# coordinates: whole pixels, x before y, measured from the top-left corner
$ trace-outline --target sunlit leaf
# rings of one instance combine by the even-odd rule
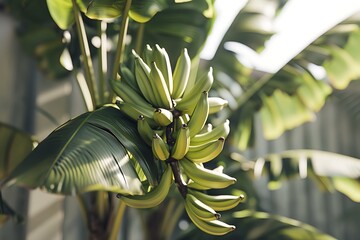
[[[73,11],[73,7],[72,0],[47,0],[48,8],[51,15],[53,19],[60,28],[64,30],[68,28],[73,24],[75,20]]]
[[[98,190],[110,191],[128,194],[134,194],[142,192],[142,186],[132,161],[137,161],[145,175],[149,184],[156,185],[157,175],[157,169],[153,160],[151,151],[138,135],[135,123],[128,119],[115,107],[107,106],[93,112],[89,112],[69,121],[58,128],[43,141],[34,150],[10,175],[3,184],[9,185],[16,184],[32,188],[40,187],[55,193],[72,194]]]
[[[2,123],[0,123],[0,179],[4,179],[17,165],[19,165],[32,150],[33,148],[34,142],[30,135],[24,132],[12,127]]]

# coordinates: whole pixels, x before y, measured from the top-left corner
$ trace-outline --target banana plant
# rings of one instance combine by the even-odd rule
[[[160,229],[160,233],[148,234],[147,239],[169,239],[177,233],[176,222],[182,218],[188,219],[184,213],[184,201],[188,193],[179,172],[185,172],[187,184],[194,184],[188,179],[195,179],[202,183],[195,187],[208,190],[209,181],[201,182],[203,174],[213,179],[214,186],[220,178],[223,184],[233,184],[236,180],[226,175],[221,166],[210,171],[202,165],[211,158],[191,152],[187,146],[185,152],[176,150],[178,146],[171,141],[180,137],[188,145],[197,141],[213,130],[210,125],[205,125],[209,111],[201,115],[209,102],[205,101],[195,106],[187,104],[193,99],[188,96],[188,101],[169,95],[171,91],[165,74],[170,68],[176,73],[178,55],[184,56],[184,47],[192,64],[187,66],[188,89],[197,83],[205,84],[197,89],[199,94],[179,93],[199,99],[226,98],[230,106],[212,117],[213,124],[229,117],[232,129],[228,146],[224,144],[224,135],[206,149],[211,154],[210,149],[222,150],[225,146],[225,155],[246,149],[253,143],[255,113],[260,111],[266,139],[275,139],[285,131],[312,119],[314,112],[319,111],[332,90],[326,83],[316,80],[309,68],[315,58],[317,65],[323,65],[335,88],[343,88],[359,74],[350,66],[357,66],[356,41],[359,37],[355,25],[339,21],[337,27],[332,28],[285,64],[275,73],[261,73],[242,64],[226,44],[236,41],[258,51],[262,50],[266,40],[275,33],[270,24],[285,5],[279,1],[250,1],[241,9],[222,41],[213,59],[204,64],[200,60],[199,54],[212,27],[215,17],[214,0],[155,0],[146,2],[138,0],[111,0],[91,1],[87,0],[25,1],[6,1],[6,8],[21,21],[20,37],[26,49],[37,57],[39,65],[52,78],[63,77],[71,73],[77,77],[88,112],[58,127],[32,151],[27,149],[25,154],[16,160],[12,169],[0,178],[2,188],[15,184],[32,188],[42,188],[52,193],[77,195],[88,226],[90,239],[117,239],[126,206],[147,207],[138,202],[144,192],[157,196],[150,205],[159,204],[169,192],[158,194],[159,186],[168,189],[171,181],[170,166],[182,198],[169,188],[170,198],[163,203],[163,208],[138,213],[146,219],[162,216],[163,222],[146,225]],[[190,229],[188,235],[206,237],[198,229],[217,235],[240,228],[241,232],[234,231],[223,238],[267,237],[272,240],[281,237],[291,237],[293,233],[328,239],[333,239],[309,226],[300,227],[291,220],[272,216],[261,212],[246,203],[239,205],[240,211],[233,214],[224,213],[223,219],[230,224],[219,223],[219,214],[203,215],[201,220],[193,219],[196,214],[191,208],[198,200],[185,205],[185,210],[198,228]],[[153,87],[154,95],[141,85],[136,74],[141,66],[146,76],[147,67],[152,70],[152,78],[160,81],[159,86],[168,86],[169,94]],[[165,48],[169,60],[165,67],[148,52],[163,51],[158,46]],[[238,187],[243,178],[239,170],[234,188],[244,189],[245,193],[237,191],[237,201],[247,194],[250,198],[252,190]],[[351,194],[340,179],[334,186],[358,202],[358,195]],[[146,100],[143,106],[131,106],[135,96],[141,92]],[[143,137],[139,124],[148,124],[140,127],[154,130],[155,135]],[[264,222],[270,227],[259,234],[256,225]],[[190,118],[174,121],[180,111],[186,112]],[[155,111],[143,111],[149,102],[156,107]],[[216,91],[207,93],[209,89],[206,84],[213,81]],[[174,105],[175,111],[169,114],[166,110]],[[144,122],[154,113],[154,121]],[[341,37],[333,47],[334,40],[340,33]],[[357,165],[357,160],[351,159],[351,166]],[[183,160],[176,162],[184,156],[192,161]],[[5,206],[1,213],[10,213]],[[280,157],[282,163],[286,165],[288,161]],[[127,104],[132,108],[126,115]],[[209,65],[213,66],[214,72],[207,69]],[[114,193],[123,201],[116,201]],[[346,66],[340,69],[335,67],[340,64]],[[266,161],[276,157],[265,156]],[[204,145],[197,148],[205,152]],[[232,199],[230,193],[223,198]],[[300,161],[296,155],[292,161]],[[196,209],[205,207],[199,203]],[[8,152],[5,147],[0,154]],[[225,157],[227,163],[233,160]],[[167,96],[161,100],[157,96]],[[314,170],[310,167],[307,174]],[[355,183],[353,189],[359,189]],[[320,175],[315,171],[314,176]]]

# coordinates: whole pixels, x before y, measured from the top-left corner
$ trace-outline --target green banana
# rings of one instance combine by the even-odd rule
[[[188,150],[189,149],[190,141],[189,129],[186,124],[183,124],[181,128],[179,129],[178,134],[176,138],[175,143],[172,149],[171,156],[171,157],[175,159],[180,160],[184,157]]]
[[[167,126],[173,122],[173,116],[172,112],[166,109],[162,108],[157,108],[153,113],[153,118],[154,120],[158,125],[166,127]]]
[[[205,124],[203,128],[200,130],[198,134],[193,137],[193,138],[201,134],[206,133],[212,131],[213,127],[214,126],[210,123],[206,124]]]
[[[198,228],[206,233],[219,236],[224,235],[232,231],[236,228],[234,225],[230,225],[223,222],[219,220],[205,221],[201,219],[194,214],[188,214],[188,215],[191,220]],[[188,208],[186,204],[185,203],[185,208]],[[192,213],[186,209],[188,213]]]
[[[149,66],[150,66],[150,63],[154,61],[153,50],[149,44],[147,44],[144,49],[142,54],[144,62]]]
[[[141,92],[139,88],[135,79],[135,77],[133,73],[130,69],[125,66],[121,66],[120,69],[121,82],[122,81],[123,81],[127,84],[134,90],[138,93],[140,94]]]
[[[167,88],[170,94],[173,92],[173,84],[172,71],[170,62],[169,57],[165,49],[156,44],[154,50],[153,49],[153,54],[154,62],[156,62],[158,68],[159,68],[161,73],[162,73],[167,86]]]
[[[212,68],[210,68],[210,70],[196,81],[194,86],[188,94],[186,96],[186,90],[184,94],[184,95],[181,99],[176,102],[176,109],[179,110],[184,113],[189,113],[190,115],[197,104],[197,103],[200,97],[199,93],[206,91],[207,92],[209,91],[213,83],[214,79],[213,80]]]
[[[236,182],[236,179],[227,175],[223,173],[215,172],[211,170],[205,168],[191,161],[186,158],[184,158],[179,162],[185,172],[185,174],[195,182],[205,187],[216,188],[224,188]]]
[[[178,59],[173,73],[173,87],[172,98],[175,99],[181,98],[184,93],[185,90],[188,82],[191,68],[191,60],[189,56],[186,48],[185,47]]]
[[[193,195],[188,193],[186,196],[185,202],[185,206],[187,206],[186,211],[187,209],[188,214],[193,214],[197,217],[203,220],[208,221],[215,220],[219,219],[222,216],[213,209],[198,199]]]
[[[135,78],[139,88],[143,95],[146,100],[153,105],[157,105],[157,102],[153,91],[151,86],[150,79],[150,67],[137,55],[135,51],[132,52],[135,56]]]
[[[136,120],[136,122],[140,115],[142,115],[150,119],[152,119],[154,110],[149,109],[141,107],[141,106],[128,102],[117,101],[116,103],[122,112],[124,113],[134,120]]]
[[[111,81],[111,84],[112,88],[117,95],[125,102],[131,103],[139,106],[140,107],[147,109],[153,109],[153,107],[137,92],[129,85],[126,83],[122,81]]]
[[[189,149],[185,156],[187,158],[192,161],[196,163],[204,163],[210,161],[216,157],[220,154],[224,146],[225,138],[221,137],[217,140],[203,145],[197,146],[192,146],[190,145]]]
[[[168,166],[165,170],[162,177],[160,182],[159,185],[149,192],[148,192],[143,195],[123,196],[119,196],[120,199],[127,205],[134,208],[149,208],[154,207],[160,204],[166,197],[167,196],[172,183],[172,171],[170,167]]]
[[[157,98],[158,96],[158,101],[160,101],[158,105],[158,107],[162,107],[168,109],[172,109],[173,105],[169,90],[166,82],[162,73],[155,62],[152,62],[150,66],[151,66],[150,78],[154,93]]]
[[[243,194],[237,196],[233,195],[214,195],[216,196],[206,194],[195,190],[189,189],[188,188],[188,193],[191,194],[207,205],[209,206],[216,211],[225,211],[233,208],[237,206],[240,202],[244,201],[245,197]]]
[[[230,131],[230,121],[227,119],[225,122],[220,125],[217,126],[211,130],[203,133],[200,133],[191,138],[190,143],[191,147],[192,146],[202,145],[207,143],[218,139],[221,137],[222,137],[226,138],[228,135]]]
[[[199,184],[190,179],[187,184],[188,189],[191,188],[191,189],[202,190],[207,190],[211,189],[210,187],[206,187]]]
[[[208,93],[206,92],[202,92],[201,97],[198,102],[192,114],[188,123],[189,130],[190,132],[190,137],[192,137],[196,135],[204,126],[207,120],[209,111],[209,107],[207,99],[208,99]]]
[[[168,159],[170,155],[170,153],[168,147],[168,146],[164,140],[156,133],[155,133],[152,140],[152,151],[155,157],[160,160],[164,161]]]
[[[209,108],[209,114],[213,114],[218,112],[228,105],[228,101],[219,97],[210,97],[208,98]]]
[[[137,120],[137,129],[139,133],[142,138],[148,145],[152,145],[152,141],[154,133],[154,131],[151,127],[147,120],[146,119],[143,115],[140,115]]]

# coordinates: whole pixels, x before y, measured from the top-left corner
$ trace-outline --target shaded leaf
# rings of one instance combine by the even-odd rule
[[[32,150],[34,145],[34,142],[29,134],[7,125],[0,122],[0,179],[4,179],[17,165],[19,165]]]
[[[118,109],[111,106],[107,106],[93,112],[89,112],[69,121],[58,128],[43,141],[34,150],[10,175],[2,185],[16,184],[32,188],[40,187],[55,193],[72,194],[98,190],[102,190],[128,194],[134,194],[142,192],[142,186],[132,161],[137,161],[145,175],[149,184],[156,186],[157,170],[150,150],[138,135],[136,125],[122,114]]]
[[[287,239],[298,240],[309,239],[330,240],[334,240],[335,238],[321,232],[315,228],[309,225],[296,220],[280,216],[273,215],[263,212],[255,212],[248,210],[241,211],[235,212],[231,215],[227,214],[221,217],[226,222],[236,226],[235,230],[223,236],[214,236],[206,234],[196,228],[192,228],[180,237],[177,240],[194,239],[208,239],[210,240],[214,239],[231,240],[235,239],[240,240],[259,239],[270,240]]]
[[[279,153],[269,154],[254,161],[254,176],[259,177],[266,173],[269,178],[269,186],[272,190],[280,187],[282,181],[285,181],[292,177],[300,176],[302,178],[310,177],[312,179],[324,190],[331,192],[335,190],[341,192],[347,196],[352,200],[356,202],[360,202],[360,160],[351,157],[329,152],[314,150],[290,150]]]
[[[169,7],[159,12],[149,21],[144,24],[144,32],[143,47],[147,44],[153,45],[158,44],[166,49],[172,60],[172,64],[175,65],[177,57],[179,56],[182,49],[187,48],[190,56],[193,58],[201,49],[212,26],[215,15],[212,1],[208,0],[201,0],[175,4],[173,0],[167,0]]]

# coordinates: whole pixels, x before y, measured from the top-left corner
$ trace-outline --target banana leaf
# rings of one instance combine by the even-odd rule
[[[3,123],[0,123],[0,180],[8,176],[10,172],[12,172],[25,158],[32,150],[35,144],[35,142],[29,134]]]
[[[226,214],[220,219],[236,226],[235,230],[223,236],[215,236],[209,235],[192,226],[176,240],[195,239],[206,239],[213,240],[211,239],[234,240],[232,239],[241,240],[259,239],[268,240],[289,239],[296,240],[311,239],[328,240],[332,240],[336,239],[331,236],[321,232],[315,228],[309,225],[296,220],[280,216],[273,215],[263,212],[258,212],[246,210],[235,212],[231,215]]]
[[[219,95],[229,101],[229,109],[217,117],[222,119],[231,117],[232,128],[240,131],[232,131],[230,138],[234,146],[242,150],[252,146],[255,133],[250,119],[255,120],[251,116],[245,117],[244,113],[253,115],[260,112],[265,138],[269,140],[278,138],[285,131],[293,128],[313,119],[312,115],[323,107],[326,99],[332,92],[332,88],[342,89],[346,87],[350,81],[358,78],[358,47],[356,43],[359,37],[358,18],[351,17],[356,8],[348,12],[346,16],[337,16],[332,19],[332,24],[323,24],[322,28],[312,33],[303,44],[294,41],[288,43],[290,49],[285,56],[273,54],[274,60],[280,59],[274,69],[268,72],[256,71],[259,67],[261,52],[264,48],[264,41],[274,33],[271,23],[288,3],[282,4],[278,1],[270,1],[264,5],[268,11],[257,11],[249,6],[264,1],[258,0],[251,0],[240,12],[226,34],[214,57],[209,63],[214,67],[217,92],[213,95]],[[283,111],[275,105],[281,99],[285,99],[287,108]],[[321,69],[329,80],[330,84],[313,69]],[[252,33],[250,42],[244,37]],[[296,109],[290,109],[289,105],[297,105]],[[253,25],[245,23],[253,19]],[[298,115],[297,119],[290,117]],[[267,18],[268,25],[264,23]],[[246,53],[252,51],[252,55]],[[237,34],[233,34],[234,30]]]
[[[147,44],[153,45],[158,44],[166,49],[170,57],[173,67],[175,66],[176,60],[183,48],[187,48],[191,58],[195,57],[199,52],[204,44],[207,37],[211,29],[215,16],[214,4],[212,0],[205,0],[191,1],[180,3],[176,3],[172,0],[167,0],[168,7],[162,11],[158,12],[154,17],[143,25],[143,39],[136,39],[141,43],[141,49]],[[140,37],[137,32],[133,34],[135,38]]]
[[[306,178],[308,177],[316,182],[319,187],[323,190],[331,192],[338,191],[342,193],[355,202],[360,202],[360,160],[356,158],[351,157],[329,152],[314,150],[302,150],[290,150],[279,153],[268,154],[253,161],[253,171],[251,172],[255,178],[265,175],[267,175],[269,180],[268,185],[270,189],[276,189],[280,187],[282,182],[295,177]],[[249,162],[244,164],[248,167]]]
[[[31,188],[42,188],[52,193],[67,194],[76,194],[91,191],[101,190],[127,194],[140,194],[143,190],[142,183],[136,169],[139,165],[146,178],[146,184],[156,185],[159,174],[150,150],[138,135],[135,123],[127,118],[116,108],[112,106],[106,106],[94,111],[83,114],[67,122],[55,130],[37,146],[31,154],[1,183],[2,187],[14,184]]]
[[[80,10],[88,17],[92,19],[101,20],[113,20],[121,16],[124,8],[126,4],[126,0],[99,0],[95,1],[83,0],[75,0],[78,5]],[[73,9],[73,0],[47,0],[48,9],[53,19],[60,29],[65,30],[69,28],[73,25],[75,21]],[[137,0],[133,0],[131,4],[130,13],[130,17],[134,20],[140,22],[145,22],[149,20],[158,12],[162,10],[167,7],[167,0],[157,0],[147,1]]]

